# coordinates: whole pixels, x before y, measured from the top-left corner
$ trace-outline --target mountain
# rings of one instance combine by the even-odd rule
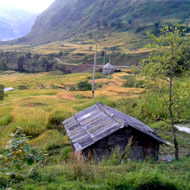
[[[0,40],[2,41],[9,40],[24,36],[25,35],[29,32],[30,32],[32,25],[33,25],[36,18],[39,13],[33,12],[28,11],[15,8],[7,6],[0,6]]]
[[[156,23],[156,22],[165,20],[183,22],[189,19],[190,13],[189,14],[190,6],[190,0],[55,0],[50,7],[37,17],[35,23],[32,28],[30,33],[22,39],[19,40],[19,42],[32,43],[44,43],[59,40],[63,40],[96,27],[98,22],[101,23],[106,23],[112,26],[122,23],[122,25],[129,25],[138,27],[139,26]]]

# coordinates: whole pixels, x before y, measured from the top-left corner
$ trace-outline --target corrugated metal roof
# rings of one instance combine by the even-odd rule
[[[4,92],[13,91],[14,91],[14,88],[10,87],[6,88],[4,88]]]
[[[109,69],[114,69],[114,67],[109,63],[108,63],[103,67]]]
[[[98,103],[78,113],[72,117],[71,117],[63,122],[64,127],[76,150],[76,151],[80,151],[88,147],[98,141],[106,137],[115,132],[121,128],[130,126],[152,137],[160,142],[165,144],[165,142],[150,128],[143,123],[136,119],[123,113],[116,110],[110,107],[106,106],[101,103]]]

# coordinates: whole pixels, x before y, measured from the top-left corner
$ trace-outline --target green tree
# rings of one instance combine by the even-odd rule
[[[46,72],[48,72],[52,69],[54,64],[56,63],[52,61],[50,61],[45,57],[43,57],[41,61],[42,63],[43,70]]]
[[[188,68],[189,63],[189,59],[186,59],[189,45],[189,42],[186,36],[180,32],[180,30],[176,27],[169,27],[165,26],[161,31],[161,36],[157,37],[149,33],[149,35],[152,39],[152,43],[147,46],[152,48],[152,52],[148,58],[143,60],[140,68],[141,76],[145,76],[150,88],[162,98],[163,104],[167,109],[169,117],[169,123],[170,123],[173,136],[173,140],[175,149],[175,157],[177,161],[179,158],[179,152],[178,145],[175,128],[174,127],[174,121],[185,106],[185,102],[189,96],[187,87],[180,91],[179,84],[175,81],[178,81],[184,77],[180,77],[179,74],[182,76],[183,73],[187,73],[186,71]],[[185,31],[182,32],[185,33]],[[183,62],[180,61],[183,60]]]
[[[19,72],[24,72],[25,68],[24,70],[25,61],[24,63],[25,60],[25,57],[24,56],[20,56],[17,61],[17,67]]]
[[[6,58],[5,57],[1,57],[3,58],[0,58],[0,70],[6,70],[7,68]]]
[[[5,95],[4,92],[4,86],[0,84],[0,100],[4,100]]]

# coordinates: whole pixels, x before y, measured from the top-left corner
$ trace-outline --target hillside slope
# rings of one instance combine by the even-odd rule
[[[114,26],[119,24],[117,23],[121,23],[129,28],[147,24],[154,23],[158,21],[168,20],[173,21],[183,22],[189,18],[190,0],[56,0],[53,4],[37,18],[35,23],[32,28],[31,32],[19,42],[31,43],[44,43],[52,41],[61,40],[67,39],[75,35],[96,27],[98,21],[100,24],[105,22],[110,26]]]

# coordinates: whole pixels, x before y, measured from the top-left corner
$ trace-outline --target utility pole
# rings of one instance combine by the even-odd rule
[[[95,52],[94,59],[93,75],[92,88],[92,99],[94,99],[94,95],[95,91],[94,93],[95,89],[95,79],[96,65],[97,53],[98,39],[98,32],[97,32],[95,40],[96,42]]]
[[[109,62],[111,65],[111,53],[109,56]]]

